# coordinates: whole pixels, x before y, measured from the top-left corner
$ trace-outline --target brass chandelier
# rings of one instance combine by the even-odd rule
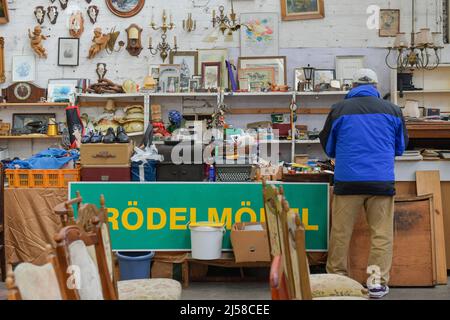
[[[417,33],[415,33],[415,0],[412,0],[412,29],[410,43],[407,38],[406,33],[400,31],[396,36],[393,46],[386,48],[389,50],[385,60],[387,66],[391,69],[396,69],[400,71],[410,68],[414,68],[428,70],[434,70],[440,65],[440,51],[444,46],[441,32],[431,32],[429,28],[423,28]],[[396,52],[396,65],[391,65],[390,62],[393,52]]]

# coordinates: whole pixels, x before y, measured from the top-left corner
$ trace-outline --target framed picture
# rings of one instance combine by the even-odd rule
[[[198,49],[198,62],[199,70],[202,70],[202,63],[207,62],[217,62],[221,63],[221,81],[219,84],[219,86],[225,89],[229,87],[228,82],[229,77],[228,76],[228,72],[226,64],[226,60],[228,59],[228,49]]]
[[[47,102],[53,102],[57,103],[62,102],[71,102],[74,96],[78,91],[78,87],[80,80],[78,79],[51,79],[48,81],[47,98]]]
[[[8,4],[8,0],[0,0],[0,24],[7,24],[9,21]]]
[[[159,66],[159,83],[160,91],[163,92],[169,92],[169,85],[173,85],[169,83],[169,77],[172,77],[171,81],[173,82],[173,77],[180,78],[180,65],[174,64],[164,64]]]
[[[176,93],[180,91],[180,77],[176,76],[168,76],[167,79],[167,88],[166,92],[169,93]]]
[[[4,37],[0,37],[0,83],[4,83],[6,81],[5,68],[5,61],[4,46],[5,42],[4,41]]]
[[[331,81],[335,79],[335,70],[333,69],[315,69],[314,72],[314,88],[318,85],[330,85]]]
[[[240,16],[241,23],[247,27],[242,27],[240,31],[241,51],[241,56],[277,56],[279,51],[279,14],[275,13],[245,13]]]
[[[274,83],[275,79],[275,69],[270,67],[266,68],[254,68],[240,69],[238,73],[239,75],[239,81],[243,80],[246,86],[240,89],[247,89],[247,88],[251,91],[262,91],[262,89],[266,89],[270,87]]]
[[[282,20],[288,21],[291,20],[320,19],[325,17],[324,0],[280,0],[281,4]]]
[[[58,66],[79,66],[79,45],[80,41],[79,38],[59,38],[58,47]]]
[[[150,65],[149,70],[149,75],[152,76],[155,80],[159,79],[160,67],[160,65]]]
[[[238,61],[238,69],[261,68],[274,68],[275,72],[275,85],[286,85],[287,83],[286,60],[286,56],[267,56],[265,57],[240,57]]]
[[[180,64],[180,92],[188,92],[190,87],[189,86],[189,82],[193,75],[198,74],[198,51],[179,51],[175,52],[170,52],[170,64]]]
[[[12,77],[12,82],[31,82],[35,80],[36,67],[35,56],[33,55],[26,56],[13,56]]]
[[[340,80],[347,79],[353,79],[354,74],[360,69],[364,68],[365,62],[365,56],[336,56],[335,62],[336,66],[336,79]]]
[[[198,79],[190,79],[189,82],[189,92],[197,92],[200,88],[201,90],[201,81]]]
[[[202,76],[203,88],[206,89],[217,89],[220,87],[221,77],[221,63],[219,62],[206,62],[202,63]]]
[[[144,6],[145,2],[145,0],[106,0],[106,3],[108,8],[111,12],[117,16],[124,18],[127,18],[132,17],[136,15],[141,11]]]
[[[31,131],[31,133],[45,133],[43,132],[38,132],[43,130],[48,124],[50,119],[56,118],[55,113],[14,113],[12,116],[12,129],[18,133],[24,132]],[[25,129],[26,131],[22,131]]]
[[[400,9],[380,9],[380,22],[379,37],[395,37],[400,31]]]
[[[306,80],[304,70],[303,68],[298,68],[294,69],[294,90],[298,90],[299,86],[299,83],[306,83]]]

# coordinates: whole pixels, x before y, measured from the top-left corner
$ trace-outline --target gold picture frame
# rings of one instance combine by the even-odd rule
[[[324,0],[281,0],[281,6],[282,20],[285,21],[300,20],[319,19],[323,19],[325,16]]]
[[[119,17],[124,18],[129,18],[134,16],[138,14],[143,8],[145,4],[145,0],[137,0],[137,2],[135,6],[131,9],[126,11],[127,10],[120,10],[117,6],[113,1],[114,0],[105,0],[108,8],[113,14]]]
[[[0,0],[0,24],[7,24],[9,21],[8,5],[7,0]]]
[[[379,37],[395,37],[400,31],[400,9],[380,9],[380,18]]]

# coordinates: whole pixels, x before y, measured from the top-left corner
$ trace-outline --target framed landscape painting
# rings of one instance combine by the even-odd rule
[[[145,2],[145,0],[106,0],[106,3],[108,8],[111,12],[117,16],[124,18],[127,18],[132,17],[136,15],[141,11],[144,6]]]
[[[276,13],[245,13],[241,15],[241,23],[246,26],[241,29],[241,56],[277,56],[279,51],[279,15]]]
[[[325,18],[324,0],[280,0],[281,2],[282,20],[298,20],[317,19]]]

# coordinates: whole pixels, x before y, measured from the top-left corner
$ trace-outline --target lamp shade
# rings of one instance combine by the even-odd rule
[[[139,32],[137,28],[130,28],[128,31],[128,35],[129,39],[139,39]]]
[[[427,47],[433,46],[433,38],[431,32],[429,28],[422,28],[418,34],[417,32],[416,39],[416,45],[419,47]]]
[[[440,49],[444,47],[444,45],[442,33],[438,32],[433,32],[432,34],[434,47]]]
[[[308,66],[303,68],[305,77],[305,80],[309,81],[313,80],[312,79],[314,68],[312,68],[308,63]]]
[[[398,49],[402,49],[407,48],[409,47],[409,43],[407,39],[406,34],[403,32],[399,33],[397,33],[394,43],[393,48]]]

